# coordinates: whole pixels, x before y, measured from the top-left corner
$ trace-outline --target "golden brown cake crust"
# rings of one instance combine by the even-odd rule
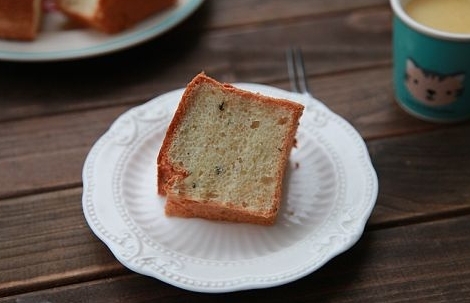
[[[276,176],[277,182],[273,199],[273,206],[267,211],[253,211],[234,205],[221,204],[210,200],[200,201],[195,201],[190,197],[186,197],[181,193],[173,194],[169,189],[180,180],[186,178],[190,173],[174,163],[172,163],[168,153],[173,140],[177,133],[177,129],[188,110],[189,102],[187,102],[195,92],[198,86],[202,84],[207,83],[220,88],[227,92],[246,98],[254,99],[268,107],[272,107],[274,102],[279,106],[288,108],[297,123],[302,113],[303,105],[291,101],[276,99],[258,94],[238,89],[229,84],[222,84],[200,72],[189,84],[188,84],[168,129],[157,158],[157,179],[158,193],[161,195],[167,195],[167,201],[165,207],[166,214],[171,216],[190,217],[200,217],[213,220],[223,220],[235,222],[242,222],[266,225],[270,225],[274,223],[280,204],[282,190],[282,181],[290,152],[295,140],[294,139],[298,124],[294,124],[288,131],[286,137],[291,139],[283,142],[281,158],[278,163],[282,169],[279,169]]]
[[[165,205],[165,211],[166,215],[190,218],[197,217],[212,220],[220,220],[241,223],[250,223],[264,225],[271,225],[275,223],[276,215],[279,205],[273,208],[271,212],[261,215],[258,213],[253,213],[241,208],[237,208],[236,206],[232,206],[228,212],[227,208],[215,203],[208,202],[204,203],[195,202],[189,198],[175,196],[169,195]]]
[[[36,19],[41,17],[39,16],[34,16],[41,13],[41,9],[36,12],[34,8],[34,0],[0,0],[0,37],[9,39],[28,40],[32,40],[36,37],[37,33]]]
[[[70,9],[65,4],[65,2],[58,0],[58,7],[62,12],[78,22],[85,24],[107,33],[117,33],[130,27],[150,16],[172,6],[176,3],[176,0],[97,0],[99,4],[95,12],[92,16],[86,16]]]

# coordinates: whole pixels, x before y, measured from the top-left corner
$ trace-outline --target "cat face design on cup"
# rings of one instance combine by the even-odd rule
[[[406,64],[405,85],[411,95],[418,101],[428,106],[439,106],[451,104],[457,100],[462,94],[464,89],[464,84],[465,74],[461,73],[445,75],[422,68],[415,63],[413,59],[407,59]]]

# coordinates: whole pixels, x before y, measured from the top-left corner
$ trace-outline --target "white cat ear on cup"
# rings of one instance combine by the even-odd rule
[[[412,60],[408,58],[406,61],[406,69],[408,70],[417,68],[417,67],[413,60]]]

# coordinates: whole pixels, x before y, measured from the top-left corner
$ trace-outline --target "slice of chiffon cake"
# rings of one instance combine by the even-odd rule
[[[157,158],[158,194],[167,196],[165,211],[168,216],[191,217],[198,217],[207,219],[270,225],[274,223],[280,206],[282,185],[284,174],[303,108],[301,104],[287,100],[274,98],[238,89],[228,84],[223,84],[201,73],[188,84],[168,129]]]

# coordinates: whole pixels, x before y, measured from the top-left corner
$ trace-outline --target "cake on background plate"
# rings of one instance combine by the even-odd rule
[[[126,29],[154,14],[170,7],[176,3],[176,0],[56,0],[58,9],[71,18],[81,23],[85,24],[103,32],[110,33],[115,33]]]
[[[42,16],[42,0],[0,0],[0,38],[23,40],[27,41],[35,39],[39,30]]]

